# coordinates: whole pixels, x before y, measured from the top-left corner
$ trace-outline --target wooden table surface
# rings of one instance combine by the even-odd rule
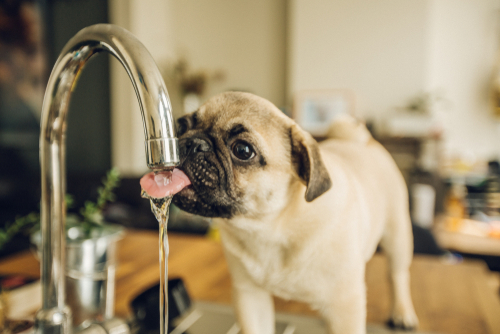
[[[468,334],[500,334],[500,313],[499,278],[488,271],[482,262],[468,261],[458,264],[448,264],[435,257],[415,256],[411,269],[411,287],[415,308],[420,321],[420,330],[439,333]],[[230,277],[220,244],[202,237],[176,234],[170,234],[169,239],[170,244],[169,277],[182,277],[192,299],[222,303],[230,303],[231,299]],[[158,256],[158,234],[153,231],[143,231],[129,230],[124,239],[120,241],[118,254],[119,264],[117,271],[116,294],[116,314],[123,317],[130,315],[129,303],[138,294],[159,281]],[[368,322],[382,324],[389,317],[389,290],[386,272],[387,264],[384,256],[376,255],[368,264],[366,278],[368,290]],[[29,275],[35,277],[39,277],[39,264],[30,252],[24,252],[0,261],[0,273],[6,274],[13,273]],[[318,316],[304,304],[275,299],[275,304],[278,311],[290,312]]]

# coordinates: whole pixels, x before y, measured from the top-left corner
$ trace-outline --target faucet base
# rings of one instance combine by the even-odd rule
[[[57,308],[49,309],[42,309],[38,311],[35,317],[34,332],[36,334],[64,334],[71,333],[72,329],[72,318],[70,309],[66,307],[62,310]]]

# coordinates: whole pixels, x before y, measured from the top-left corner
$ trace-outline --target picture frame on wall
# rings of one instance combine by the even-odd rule
[[[329,127],[333,120],[341,115],[350,115],[355,117],[355,95],[353,91],[346,89],[330,89],[326,90],[308,90],[300,91],[294,96],[292,116],[295,121],[305,130],[315,137],[322,137],[326,136]]]

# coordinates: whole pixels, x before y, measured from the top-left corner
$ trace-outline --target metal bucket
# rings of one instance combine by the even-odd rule
[[[93,233],[91,238],[81,238],[82,232],[76,227],[72,227],[67,231],[66,256],[66,304],[71,308],[74,328],[85,328],[96,322],[102,322],[107,319],[111,319],[114,315],[115,287],[116,257],[116,249],[117,241],[123,236],[123,227],[116,225],[104,225]],[[32,242],[36,245],[40,245],[41,237],[40,232],[32,236]]]

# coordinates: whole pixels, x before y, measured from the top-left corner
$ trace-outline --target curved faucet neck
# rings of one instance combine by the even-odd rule
[[[80,72],[91,57],[100,52],[105,51],[117,58],[127,71],[137,95],[144,125],[147,165],[151,169],[171,169],[179,163],[178,147],[170,101],[164,82],[153,59],[142,43],[129,32],[117,26],[106,24],[99,24],[82,29],[68,42],[62,51],[52,71],[46,90],[42,109],[40,143],[40,151],[42,186],[41,211],[42,249],[41,275],[42,285],[42,309],[38,312],[35,325],[38,333],[69,333],[71,329],[71,313],[65,305],[65,206],[64,198],[66,189],[65,160],[65,144],[66,120],[71,93],[74,88]]]

